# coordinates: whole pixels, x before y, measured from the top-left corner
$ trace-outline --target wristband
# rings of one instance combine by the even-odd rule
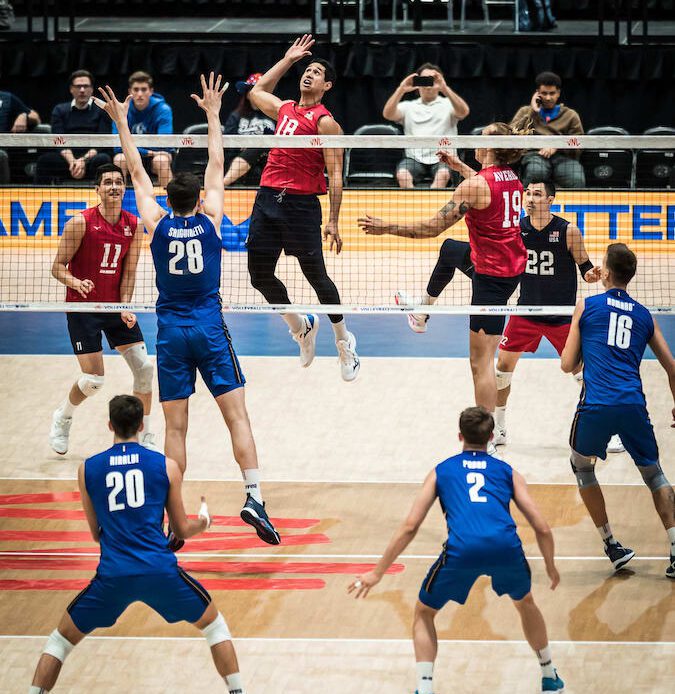
[[[578,265],[582,277],[585,277],[585,275],[588,271],[592,270],[594,266],[592,262],[589,260],[585,261],[585,262]]]

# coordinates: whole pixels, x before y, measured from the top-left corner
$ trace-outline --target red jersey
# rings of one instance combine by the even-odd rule
[[[520,220],[523,192],[523,186],[514,171],[508,166],[498,166],[494,165],[481,170],[477,173],[487,182],[490,190],[490,206],[481,210],[470,208],[465,217],[468,229],[471,249],[471,259],[477,273],[498,277],[513,277],[521,274],[526,267],[527,253],[520,232]]]
[[[289,194],[326,194],[325,163],[323,149],[296,149],[274,148],[270,151],[259,185],[281,190],[286,189]],[[321,103],[307,108],[301,107],[296,102],[287,102],[280,106],[275,135],[318,135],[318,121],[325,116],[331,116],[330,112]]]
[[[66,302],[120,302],[120,286],[125,257],[134,238],[139,218],[123,209],[117,223],[113,225],[105,220],[96,206],[87,209],[82,212],[86,225],[84,236],[78,249],[68,265],[71,273],[80,280],[89,279],[94,283],[94,287],[85,300],[74,290],[67,287]]]

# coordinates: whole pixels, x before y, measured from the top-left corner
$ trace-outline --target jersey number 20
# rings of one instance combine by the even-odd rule
[[[204,268],[204,264],[202,252],[202,246],[199,239],[192,239],[184,243],[184,242],[176,240],[172,240],[169,244],[168,250],[172,256],[169,260],[169,273],[174,275],[197,274],[201,273]],[[183,259],[187,254],[187,271],[177,268],[177,263]]]
[[[471,501],[475,503],[486,503],[488,498],[480,494],[480,490],[485,486],[485,479],[483,473],[473,472],[469,472],[466,476],[467,483],[473,486],[469,486],[469,496]]]
[[[118,471],[109,472],[106,476],[106,488],[112,488],[108,496],[109,512],[124,510],[126,506],[133,508],[138,508],[144,505],[145,500],[143,471],[139,469],[128,470],[125,474]],[[126,504],[116,499],[124,489],[125,492]]]
[[[609,322],[607,344],[610,346],[626,349],[630,348],[631,332],[633,324],[633,320],[631,316],[614,312],[610,312],[609,317]]]

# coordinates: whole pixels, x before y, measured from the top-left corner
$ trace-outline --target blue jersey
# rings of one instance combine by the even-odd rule
[[[448,459],[436,467],[436,490],[447,522],[448,534],[446,552],[449,557],[461,557],[463,564],[471,566],[494,562],[495,555],[501,555],[509,561],[514,552],[522,552],[522,547],[509,507],[513,494],[513,470],[507,463],[489,455],[484,451],[465,451]]]
[[[581,396],[581,403],[592,405],[646,405],[639,369],[646,347],[654,332],[653,318],[646,308],[631,298],[624,290],[611,289],[605,293],[587,298],[579,325],[581,340],[581,348],[584,365],[584,386]]]
[[[159,293],[156,308],[159,327],[174,326],[193,326],[203,322],[221,321],[220,287],[222,243],[211,220],[204,214],[199,213],[191,217],[179,217],[169,213],[157,224],[150,247],[156,272],[156,283]]]
[[[100,529],[101,558],[97,572],[100,576],[107,577],[168,573],[176,570],[177,563],[175,555],[167,548],[167,540],[162,528],[169,487],[165,455],[151,451],[137,443],[119,443],[85,461],[85,485],[94,508]]]

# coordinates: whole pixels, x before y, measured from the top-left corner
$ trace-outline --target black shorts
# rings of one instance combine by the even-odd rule
[[[87,354],[102,351],[102,332],[104,333],[111,348],[144,341],[141,329],[137,322],[131,330],[121,319],[121,313],[66,313],[69,335],[75,354]]]
[[[288,255],[297,256],[311,256],[322,253],[322,209],[317,195],[294,195],[273,189],[262,187],[257,193],[250,221],[248,237],[246,243],[248,251],[254,253],[279,255],[282,250]]]
[[[505,306],[516,289],[520,280],[520,276],[505,278],[475,273],[472,278],[472,297],[471,304],[478,306],[488,305]],[[502,315],[479,314],[470,316],[470,330],[477,333],[482,329],[487,335],[501,335],[504,329],[506,316]]]

